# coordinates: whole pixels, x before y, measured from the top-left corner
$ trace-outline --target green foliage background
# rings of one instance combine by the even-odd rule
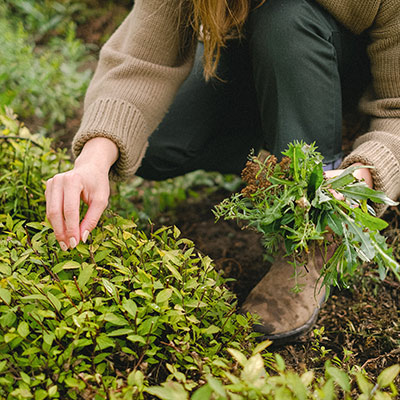
[[[89,59],[89,53],[87,48],[81,41],[76,38],[76,26],[71,17],[80,9],[74,8],[74,12],[61,3],[52,3],[53,7],[43,5],[40,8],[40,2],[18,1],[12,2],[0,1],[0,87],[5,89],[0,92],[0,105],[6,105],[11,107],[24,119],[29,118],[40,122],[40,132],[45,133],[52,133],[73,116],[80,105],[83,96],[87,88],[92,72],[83,66]],[[15,7],[19,10],[26,10],[20,16],[13,13]],[[67,11],[72,14],[63,15]],[[48,35],[53,31],[55,35]],[[29,10],[30,14],[26,15]]]

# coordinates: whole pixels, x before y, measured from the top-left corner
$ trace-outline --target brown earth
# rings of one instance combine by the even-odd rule
[[[384,281],[380,281],[374,265],[361,265],[359,274],[353,281],[349,289],[341,290],[335,289],[321,311],[315,327],[320,333],[312,331],[294,343],[276,348],[290,367],[297,371],[311,368],[320,369],[326,360],[334,360],[349,369],[356,365],[364,367],[370,377],[374,378],[386,367],[400,362],[400,285],[393,276],[388,276]],[[210,196],[199,199],[188,199],[172,213],[168,213],[167,222],[178,226],[183,236],[193,240],[199,250],[213,259],[217,268],[227,277],[235,279],[230,284],[231,289],[236,293],[239,303],[243,302],[250,291],[268,270],[269,264],[263,258],[263,250],[259,236],[256,232],[240,229],[234,221],[216,221],[211,209],[230,193],[220,191]],[[385,214],[385,219],[392,222],[386,233],[389,242],[393,245],[399,259],[398,229],[399,219],[399,211],[394,207]]]

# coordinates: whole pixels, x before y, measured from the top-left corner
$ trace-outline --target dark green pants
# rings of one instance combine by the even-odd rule
[[[369,79],[369,65],[365,50],[366,44],[364,38],[351,34],[313,0],[267,0],[263,6],[252,10],[247,22],[244,41],[231,41],[223,52],[217,73],[224,81],[213,80],[207,83],[203,80],[201,63],[202,45],[198,46],[194,69],[182,86],[163,121],[150,138],[148,150],[137,174],[147,179],[161,180],[183,174],[197,169],[227,173],[240,173],[251,149],[259,150],[264,147],[278,156],[295,139],[316,143],[327,163],[332,163],[341,158],[342,113],[343,105],[357,100]]]

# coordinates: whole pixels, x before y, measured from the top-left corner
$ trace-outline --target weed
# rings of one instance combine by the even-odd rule
[[[315,247],[322,249],[326,262],[321,275],[329,293],[330,285],[346,285],[346,281],[355,274],[360,263],[372,261],[377,263],[380,276],[383,280],[389,268],[400,281],[400,266],[392,256],[392,251],[378,231],[389,226],[386,222],[374,216],[374,212],[368,201],[393,205],[397,204],[384,194],[368,187],[364,182],[359,182],[352,174],[358,167],[349,167],[338,176],[329,180],[325,178],[322,165],[322,155],[316,151],[316,146],[294,141],[284,153],[284,157],[279,164],[274,156],[270,156],[263,162],[253,156],[241,174],[248,185],[239,193],[224,201],[216,207],[214,212],[217,218],[242,220],[250,227],[262,233],[267,254],[275,256],[282,242],[287,257],[296,267],[306,265],[308,257],[312,257]],[[332,189],[344,195],[346,200],[339,200],[332,193]],[[331,243],[337,247],[329,259],[328,252]]]

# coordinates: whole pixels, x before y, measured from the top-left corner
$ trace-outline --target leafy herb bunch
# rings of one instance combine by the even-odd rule
[[[357,180],[352,173],[360,167],[353,166],[345,169],[339,176],[327,180],[323,170],[322,155],[316,150],[316,146],[297,141],[290,144],[287,150],[282,153],[284,157],[279,163],[274,155],[269,156],[263,161],[252,155],[241,175],[247,186],[240,192],[233,195],[216,206],[214,212],[217,218],[242,220],[248,226],[254,228],[262,234],[264,247],[268,256],[275,256],[283,243],[285,255],[295,265],[304,265],[316,247],[322,249],[327,261],[321,273],[326,285],[346,283],[347,278],[355,273],[360,263],[373,261],[377,263],[382,280],[390,268],[400,281],[399,265],[393,258],[384,237],[378,232],[387,227],[388,223],[376,216],[368,201],[390,205],[398,204],[381,192],[369,188],[365,182]],[[344,195],[344,201],[334,196],[333,191]],[[335,249],[332,256],[328,257],[328,249]]]

